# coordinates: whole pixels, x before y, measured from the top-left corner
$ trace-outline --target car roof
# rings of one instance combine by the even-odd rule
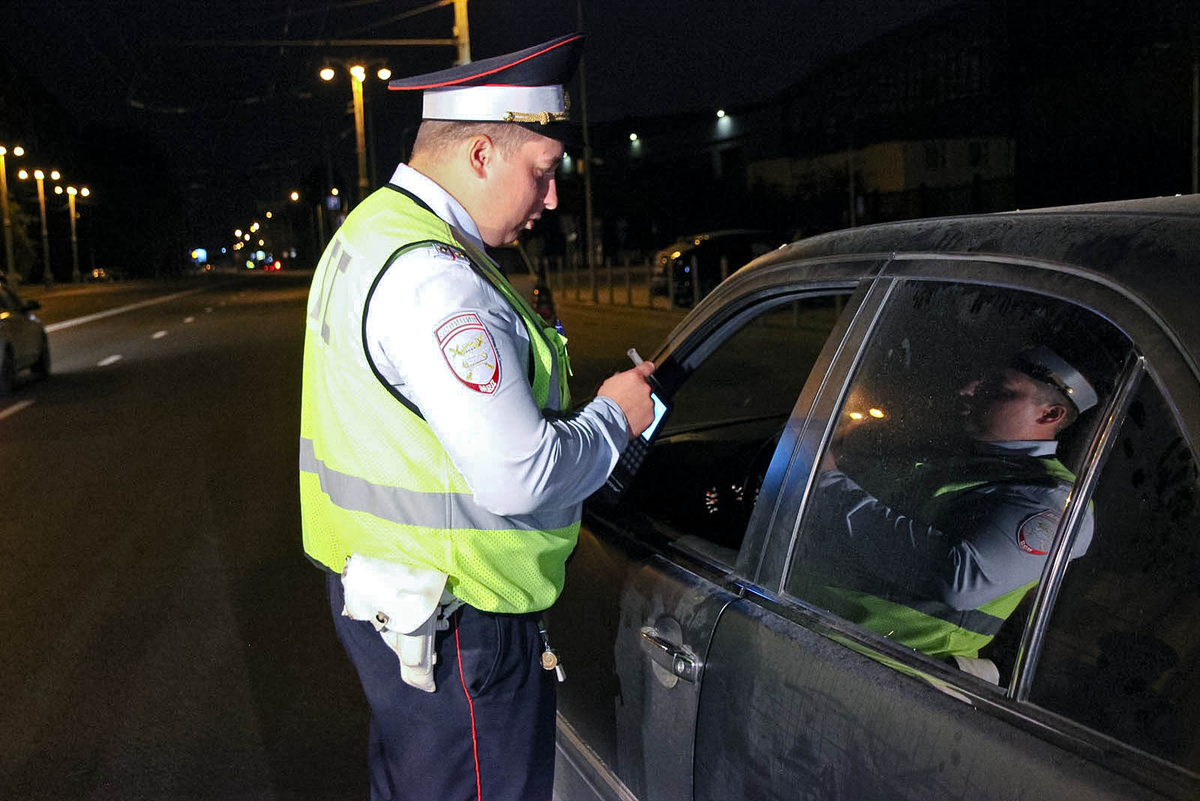
[[[1140,297],[1193,349],[1200,340],[1200,321],[1195,299],[1200,289],[1200,194],[977,215],[925,219],[873,225],[827,233],[796,241],[755,261],[746,270],[759,271],[784,262],[854,255],[886,257],[896,254],[989,254],[1058,263],[1120,285],[1125,291]]]
[[[730,237],[759,236],[768,238],[773,236],[771,231],[763,229],[725,229],[721,230],[702,232],[685,237],[680,241],[690,243],[697,239],[705,240],[717,238]]]

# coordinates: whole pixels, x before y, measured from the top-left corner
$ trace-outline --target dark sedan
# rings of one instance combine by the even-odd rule
[[[759,258],[726,280],[683,321],[656,355],[655,388],[667,412],[650,440],[635,440],[605,489],[590,500],[562,598],[545,616],[568,677],[559,687],[557,791],[561,799],[842,799],[1200,798],[1200,368],[1200,271],[1200,195],[879,225],[808,238]]]
[[[650,287],[653,294],[671,296],[673,305],[686,308],[692,306],[697,298],[702,298],[730,274],[753,259],[780,246],[784,242],[770,231],[760,230],[730,229],[689,235],[655,252],[651,265]]]

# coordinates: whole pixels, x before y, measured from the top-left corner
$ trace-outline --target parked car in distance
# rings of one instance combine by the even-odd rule
[[[547,324],[554,325],[558,324],[556,305],[545,274],[536,269],[518,240],[506,245],[487,248],[487,252],[513,287],[532,307]]]
[[[13,391],[20,372],[27,369],[35,376],[44,377],[50,373],[50,354],[47,335],[35,313],[41,306],[37,300],[22,300],[6,282],[0,282],[0,396],[8,395]]]
[[[722,280],[750,261],[784,244],[783,240],[770,231],[745,229],[731,229],[696,234],[684,237],[656,252],[651,263],[651,290],[653,294],[664,296],[673,288],[675,306],[686,307],[693,305],[695,297],[692,270],[693,260],[699,276],[699,297],[704,297]]]
[[[686,317],[651,358],[658,366],[650,382],[666,410],[652,436],[634,438],[604,489],[589,500],[562,596],[544,617],[568,677],[558,690],[556,798],[727,801],[734,799],[1200,799],[1200,414],[1200,195],[886,224],[835,232],[792,243],[733,274]],[[983,436],[1005,418],[1054,425],[1053,436]],[[986,594],[1008,571],[1025,575],[999,602]],[[1007,404],[1040,410],[1032,417],[994,411]],[[913,620],[938,637],[913,635]]]

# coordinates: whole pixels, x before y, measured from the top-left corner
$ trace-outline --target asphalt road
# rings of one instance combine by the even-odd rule
[[[300,547],[296,463],[306,274],[271,275],[205,276],[171,284],[120,285],[24,293],[40,299],[51,336],[53,375],[45,382],[27,381],[0,403],[0,553],[6,573],[0,588],[3,652],[0,662],[0,799],[248,798],[313,799],[364,798],[367,714],[352,669],[337,643],[325,603],[322,574],[307,562]],[[562,304],[573,351],[576,397],[588,396],[607,373],[625,366],[624,350],[632,344],[648,355],[682,315],[660,311]]]

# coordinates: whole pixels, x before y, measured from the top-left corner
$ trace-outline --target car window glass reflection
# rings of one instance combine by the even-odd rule
[[[1200,688],[1195,679],[1200,660],[1200,633],[1195,624],[1200,612],[1200,470],[1159,390],[1146,379],[1124,420],[1116,446],[1101,475],[1094,497],[1097,518],[1103,522],[1087,558],[1071,564],[1055,605],[1031,691],[1032,701],[1200,773],[1200,733],[1187,723],[1200,716]]]
[[[740,545],[764,475],[783,428],[844,303],[844,297],[822,296],[774,304],[739,329],[710,353],[673,395],[671,412],[622,504],[646,516],[652,524],[673,538],[698,538],[725,550],[712,552],[731,562]]]
[[[1092,313],[1049,298],[994,288],[915,281],[898,289],[871,339],[838,416],[832,440],[807,503],[788,587],[790,593],[933,657],[946,660],[995,683],[1007,670],[1012,657],[993,642],[1040,576],[1075,483],[1076,463],[1129,347],[1122,336]],[[1097,519],[1089,506],[1074,539],[1071,559],[1087,555]]]

